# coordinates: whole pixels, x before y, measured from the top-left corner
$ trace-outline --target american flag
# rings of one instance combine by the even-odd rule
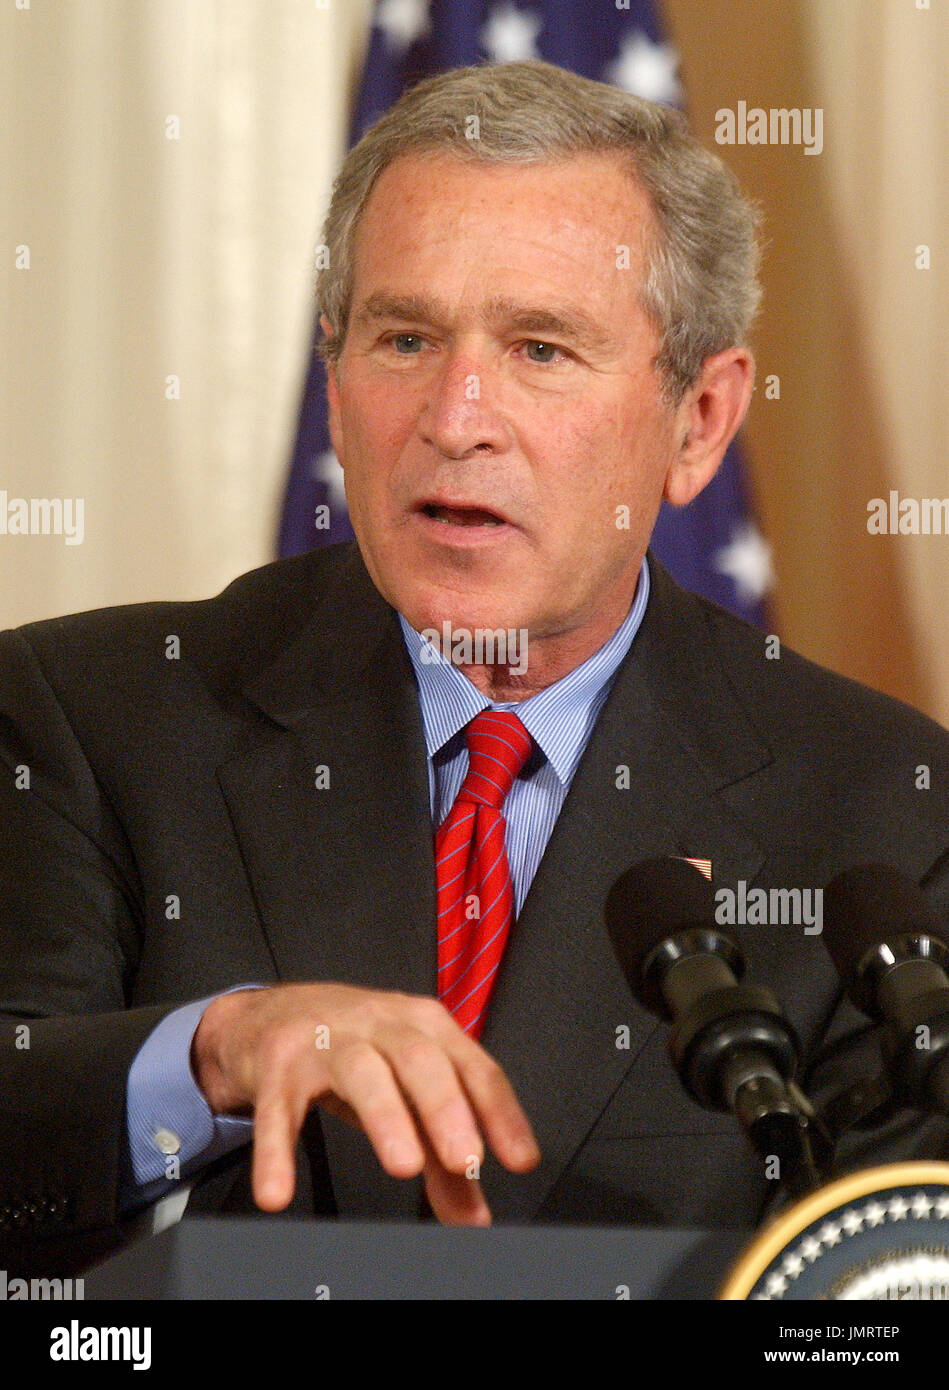
[[[654,0],[534,0],[377,0],[361,86],[351,126],[351,144],[412,85],[433,73],[468,64],[541,58],[590,78],[603,81],[650,100],[677,106],[683,102],[677,53],[664,36]],[[675,509],[663,503],[651,543],[653,551],[682,584],[762,627],[767,623],[766,597],[772,581],[770,551],[753,519],[741,448],[733,444],[715,478],[687,508]],[[326,417],[324,368],[314,350],[310,357],[279,535],[279,554],[285,557],[353,536],[345,506],[342,472],[331,447]],[[314,324],[314,345],[319,339],[318,323]],[[329,524],[315,527],[316,516]]]

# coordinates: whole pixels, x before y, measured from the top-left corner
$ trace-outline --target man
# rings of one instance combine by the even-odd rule
[[[666,1060],[664,1031],[631,1000],[604,931],[603,900],[620,872],[652,853],[709,860],[716,882],[814,888],[856,861],[893,861],[949,909],[947,735],[922,716],[783,652],[773,661],[760,634],[679,589],[645,552],[661,498],[685,506],[711,479],[750,402],[754,364],[744,339],[756,305],[754,217],[720,164],[688,138],[675,114],[541,63],[450,72],[410,92],[352,151],[337,182],[324,236],[331,266],[320,279],[332,433],[358,543],[265,567],[205,603],[147,605],[56,619],[4,635],[0,652],[2,967],[2,1218],[21,1257],[59,1264],[109,1248],[127,1217],[190,1181],[192,1209],[416,1218],[428,1208],[443,1222],[563,1220],[752,1225],[769,1186],[727,1118],[703,1112],[684,1095]],[[840,997],[821,942],[798,924],[739,929],[755,972],[780,994],[811,1053],[826,1035]],[[526,634],[526,661],[485,651],[478,634]]]

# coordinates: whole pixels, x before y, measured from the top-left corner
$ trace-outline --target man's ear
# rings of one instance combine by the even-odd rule
[[[692,501],[714,477],[728,447],[744,419],[753,392],[755,367],[751,353],[745,347],[733,347],[707,358],[696,381],[687,390],[676,411],[674,426],[679,448],[666,476],[664,496],[672,505],[682,506]]]
[[[341,451],[341,441],[339,397],[338,363],[332,360],[326,362],[324,358],[327,377],[328,426],[332,445],[340,465],[344,466]],[[334,336],[334,328],[325,315],[320,316],[320,326],[326,339]]]

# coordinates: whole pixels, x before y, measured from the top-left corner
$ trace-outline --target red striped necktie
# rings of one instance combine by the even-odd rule
[[[487,1008],[514,915],[513,887],[504,843],[505,823],[501,808],[533,745],[531,737],[515,713],[486,710],[474,718],[465,730],[470,767],[451,810],[435,834],[438,922],[438,992],[440,1000],[470,1036],[480,1037]]]

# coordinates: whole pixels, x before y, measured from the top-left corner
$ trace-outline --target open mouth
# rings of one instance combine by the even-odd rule
[[[424,504],[421,509],[424,514],[432,519],[446,524],[465,527],[488,526],[500,526],[506,524],[503,517],[487,509],[464,507],[451,507],[433,504]]]

